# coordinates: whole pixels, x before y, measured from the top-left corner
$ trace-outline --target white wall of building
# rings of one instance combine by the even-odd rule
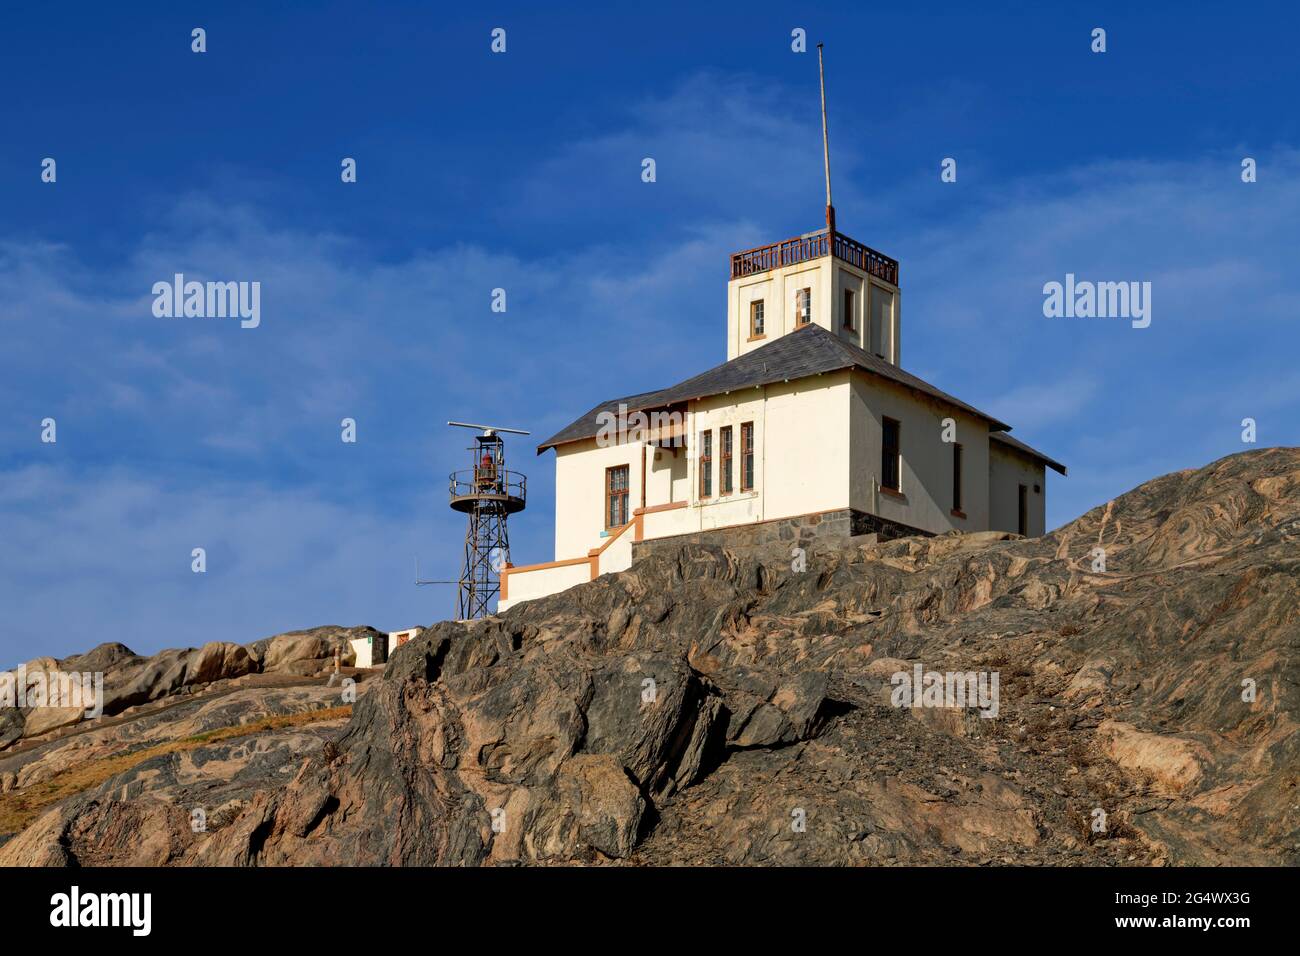
[[[862,373],[854,374],[851,403],[852,483],[851,502],[855,509],[935,533],[987,530],[988,526],[989,436],[988,422],[890,382]],[[900,498],[878,490],[882,467],[883,417],[899,420],[901,457]],[[956,442],[962,445],[962,518],[952,514],[952,444],[942,442],[944,418],[954,419]]]
[[[605,484],[607,468],[622,465],[628,465],[629,483],[629,513],[641,503],[642,443],[634,442],[600,447],[594,437],[556,447],[555,515],[555,561],[587,556],[590,549],[601,547],[605,540]],[[647,460],[647,486],[650,472]]]
[[[705,398],[690,404],[687,447],[676,450],[642,445],[639,441],[601,448],[594,438],[559,446],[556,450],[556,561],[583,557],[609,539],[604,526],[606,468],[626,464],[629,468],[629,513],[641,505],[641,460],[646,455],[646,507],[685,501],[689,507],[657,516],[646,525],[646,536],[658,536],[657,529],[673,529],[669,533],[683,533],[849,507],[849,372],[841,372]],[[742,424],[754,424],[755,488],[741,491]],[[699,450],[701,432],[712,431],[712,496],[701,498]],[[722,495],[720,428],[731,426],[733,439],[732,493]]]
[[[850,375],[845,371],[767,387],[763,430],[761,482],[764,521],[845,508],[849,507],[850,447],[848,443]]]
[[[687,480],[683,489],[675,485],[673,499],[647,498],[649,507],[685,500],[687,508],[648,514],[643,524],[645,537],[663,537],[848,507],[848,448],[847,444],[849,376],[844,372],[708,397],[691,404],[689,449],[681,453]],[[754,488],[742,491],[742,425],[754,424]],[[703,431],[712,432],[712,495],[702,499],[699,451]],[[733,430],[732,493],[722,494],[721,428]]]
[[[686,446],[675,448],[665,448],[653,447],[649,449],[647,461],[647,491],[646,500],[649,505],[689,500],[689,451]]]
[[[576,563],[547,566],[517,574],[508,574],[508,597],[498,601],[497,613],[503,612],[516,603],[556,593],[590,580],[590,561],[582,560]]]
[[[384,662],[375,660],[376,655],[374,645],[371,637],[363,637],[350,640],[350,644],[355,656],[354,666],[360,668],[366,668],[378,666],[382,666]]]
[[[387,654],[390,656],[401,646],[406,643],[417,638],[422,632],[424,628],[416,627],[392,632],[388,632]]]
[[[990,501],[989,530],[1018,532],[1019,512],[1019,486],[1023,484],[1026,488],[1027,533],[1030,537],[1045,535],[1045,504],[1046,490],[1044,465],[999,442],[990,440],[989,467]]]
[[[689,458],[688,485],[690,508],[684,519],[676,519],[692,531],[704,530],[763,520],[765,482],[763,478],[762,451],[766,433],[764,388],[751,388],[728,395],[719,395],[693,403],[690,427],[692,453]],[[755,485],[753,490],[741,492],[741,425],[750,422],[754,425]],[[721,469],[719,428],[730,425],[733,434],[732,493],[721,495]],[[712,432],[713,459],[711,466],[713,480],[712,495],[706,499],[700,497],[701,467],[699,454],[702,447],[701,434],[706,430]]]

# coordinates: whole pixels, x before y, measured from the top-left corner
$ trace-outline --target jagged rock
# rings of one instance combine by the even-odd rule
[[[1108,754],[1120,765],[1147,775],[1165,791],[1174,793],[1186,789],[1200,779],[1206,766],[1213,761],[1208,747],[1200,742],[1166,734],[1142,732],[1130,724],[1108,719],[1098,727],[1098,737]]]
[[[22,738],[26,721],[21,711],[14,707],[4,706],[0,708],[0,751],[15,741]]]
[[[27,714],[23,728],[23,737],[30,737],[39,735],[54,729],[78,723],[82,720],[86,710],[80,706],[61,707],[51,704],[41,707],[35,708]]]
[[[289,632],[256,642],[247,649],[263,672],[285,671],[292,673],[315,673],[322,669],[324,662],[333,660],[335,649],[339,649],[345,663],[355,662],[355,654],[349,642],[356,637],[379,636],[380,632],[368,627],[348,628],[327,626],[303,631]],[[304,667],[302,662],[314,662],[319,665],[314,668]]]
[[[106,642],[97,646],[87,653],[71,657],[61,662],[62,668],[69,671],[86,672],[110,672],[131,664],[139,663],[142,659],[123,644],[116,642]]]
[[[8,726],[11,741],[14,729],[21,725],[20,736],[30,737],[80,721],[85,708],[80,703],[80,686],[74,689],[67,679],[60,679],[60,662],[50,657],[41,657],[26,662],[14,671],[13,687],[15,694],[22,689],[23,700],[14,702],[17,710],[11,711],[21,715],[21,724],[11,718]],[[4,731],[0,729],[0,737],[5,736]]]
[[[608,754],[580,754],[565,763],[558,774],[553,795],[544,802],[542,811],[531,827],[540,857],[563,859],[590,847],[610,858],[628,858],[634,849],[646,803],[618,760]]]
[[[272,671],[286,668],[290,664],[301,661],[319,662],[327,655],[326,643],[318,636],[310,634],[288,634],[272,638],[267,646],[261,662],[263,671]]]
[[[239,677],[255,671],[256,665],[245,648],[237,644],[218,642],[214,642],[205,645],[194,654],[188,666],[186,680],[187,684],[200,684]]]
[[[188,663],[195,652],[190,649],[168,649],[143,661],[140,667],[128,674],[124,674],[122,681],[105,687],[104,710],[106,714],[115,714],[128,708],[173,694],[184,684]]]

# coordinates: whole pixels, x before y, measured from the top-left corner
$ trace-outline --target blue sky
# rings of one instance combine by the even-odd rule
[[[1300,445],[1296,253],[1300,219],[1300,117],[1294,107],[1296,13],[1285,4],[1188,12],[1183,4],[1034,6],[902,6],[611,4],[596,13],[522,3],[469,10],[428,4],[173,4],[14,6],[0,35],[3,134],[0,147],[0,608],[0,665],[119,639],[141,653],[328,623],[403,627],[451,616],[452,590],[412,586],[413,556],[427,577],[454,577],[464,523],[445,506],[446,475],[466,454],[449,417],[529,427],[535,438],[512,444],[514,466],[529,473],[531,507],[511,525],[516,563],[551,558],[553,462],[531,446],[601,399],[667,385],[722,361],[727,254],[819,227],[823,205],[815,54],[790,51],[792,28],[826,42],[832,164],[840,229],[901,261],[904,367],[1016,426],[1015,434],[1070,465],[1069,479],[1049,478],[1049,525],[1054,527],[1148,478],[1242,450],[1240,419],[1257,419],[1260,445]],[[262,324],[153,317],[151,285],[173,275],[262,282]],[[1043,318],[1042,285],[1065,276],[1152,282],[1152,324]],[[190,573],[191,548],[207,548],[208,573]],[[340,182],[342,157],[358,160],[358,183]],[[357,444],[339,441],[341,418],[357,419]],[[58,420],[58,443],[39,442],[44,417]],[[1107,53],[1090,53],[1090,30],[1107,29]],[[489,52],[492,28],[507,29],[507,53]],[[1257,159],[1258,183],[1241,183],[1240,161]],[[944,157],[958,159],[957,183],[939,181]],[[190,52],[193,27],[206,28],[208,53]],[[508,313],[489,311],[494,287],[507,289]],[[57,159],[57,183],[40,182],[42,158]],[[657,183],[640,181],[644,156],[656,158]]]

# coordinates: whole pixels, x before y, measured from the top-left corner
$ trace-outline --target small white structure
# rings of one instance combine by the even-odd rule
[[[388,639],[387,635],[381,635],[378,640],[372,635],[365,637],[352,639],[350,643],[355,657],[355,666],[359,668],[368,668],[382,665],[387,662]]]
[[[419,635],[424,628],[416,627],[380,635],[377,640],[372,636],[352,639],[350,643],[355,655],[355,666],[361,668],[385,666],[392,652],[403,644]]]
[[[424,629],[420,627],[417,627],[388,633],[388,654],[390,655],[398,648],[409,641],[417,637]]]

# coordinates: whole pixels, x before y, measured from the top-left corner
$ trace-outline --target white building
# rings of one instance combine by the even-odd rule
[[[373,635],[352,639],[350,643],[355,656],[354,666],[360,668],[378,667],[386,664],[391,654],[399,647],[420,634],[424,628],[416,627],[409,629],[382,634],[376,639]]]
[[[882,536],[998,529],[1033,536],[1045,533],[1045,466],[1065,475],[1065,467],[1010,436],[1007,425],[901,369],[901,305],[897,263],[832,228],[731,256],[725,363],[663,390],[603,402],[537,447],[556,454],[555,556],[554,561],[502,570],[499,611],[629,567],[637,555],[658,544],[690,541],[693,535],[738,544],[876,532]]]
[[[385,664],[387,659],[388,639],[386,635],[381,635],[377,640],[371,635],[351,639],[350,644],[354,654],[354,666],[358,668],[367,668],[379,666]]]

